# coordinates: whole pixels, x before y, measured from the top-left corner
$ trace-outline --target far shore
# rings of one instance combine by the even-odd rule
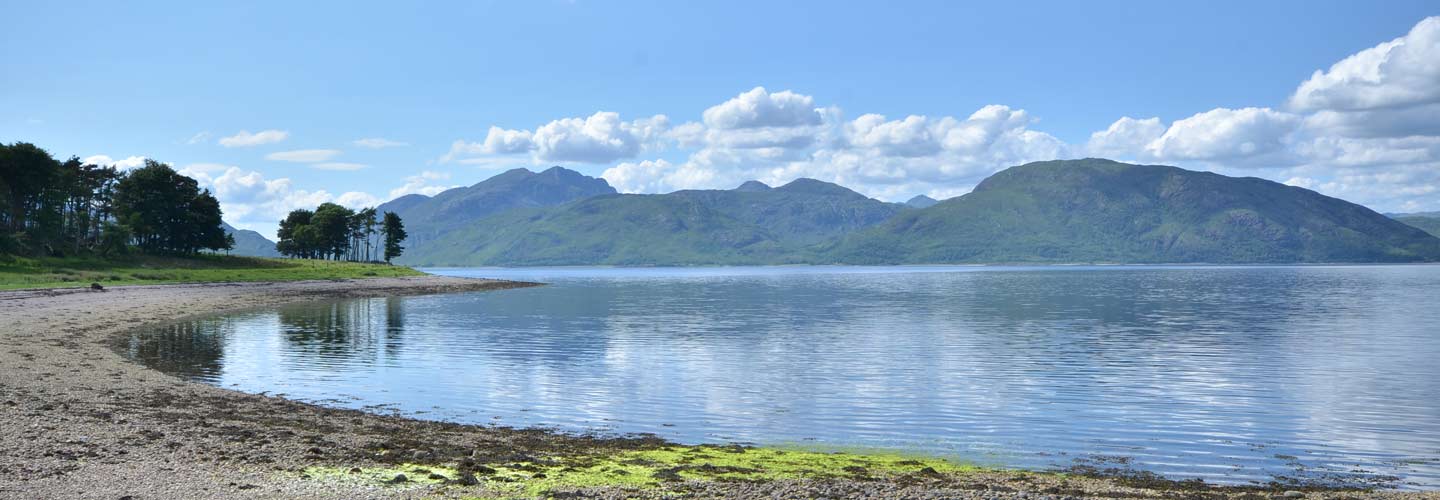
[[[330,408],[185,381],[131,362],[113,349],[116,336],[187,317],[314,300],[491,291],[537,285],[533,283],[429,276],[278,282],[239,282],[108,287],[104,292],[80,288],[0,291],[0,480],[0,498],[98,498],[102,499],[223,498],[456,498],[567,495],[590,498],[813,498],[1355,498],[1440,498],[1440,493],[1272,487],[1222,487],[1145,477],[1000,471],[860,455],[845,457],[846,467],[820,453],[794,452],[816,464],[804,474],[787,474],[761,480],[734,480],[754,470],[693,462],[732,453],[774,458],[786,452],[735,447],[687,447],[646,436],[578,436],[540,429],[518,429],[444,423]],[[606,479],[598,476],[566,484],[544,476],[607,467],[657,467],[652,461],[673,454],[685,463],[660,470],[651,477]]]

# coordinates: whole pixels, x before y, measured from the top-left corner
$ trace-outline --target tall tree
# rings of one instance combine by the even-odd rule
[[[116,217],[123,224],[128,227],[136,244],[143,249],[153,252],[192,254],[201,249],[223,249],[224,233],[220,226],[222,214],[217,200],[208,191],[200,191],[196,180],[177,173],[168,165],[146,159],[145,166],[130,172],[116,186],[114,198]]]
[[[297,209],[290,212],[280,223],[277,233],[278,239],[276,247],[281,254],[298,258],[315,258],[315,243],[313,239],[313,231],[308,229],[315,212],[304,209]]]
[[[30,143],[17,142],[7,146],[0,144],[0,179],[7,191],[8,213],[6,223],[10,230],[16,232],[24,231],[34,211],[40,204],[42,198],[53,185],[59,176],[60,164],[46,151]]]
[[[388,264],[395,257],[400,256],[405,248],[400,244],[407,236],[401,219],[396,213],[386,211],[383,217],[382,227],[384,234],[384,259]]]
[[[324,203],[317,208],[310,224],[314,231],[318,241],[320,253],[328,258],[339,260],[345,256],[349,248],[350,223],[354,216],[354,211],[334,203]]]

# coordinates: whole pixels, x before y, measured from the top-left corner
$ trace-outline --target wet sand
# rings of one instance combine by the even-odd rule
[[[105,290],[0,291],[0,498],[89,498],[112,499],[213,498],[459,498],[491,495],[480,485],[391,485],[306,478],[300,472],[311,466],[360,467],[405,463],[444,465],[496,463],[534,458],[580,456],[667,445],[660,439],[574,436],[545,431],[450,424],[321,407],[274,397],[246,394],[182,380],[138,365],[114,352],[114,339],[128,331],[193,316],[308,300],[485,291],[533,285],[528,283],[429,276],[359,280],[115,287]],[[756,498],[1159,498],[1284,497],[1285,491],[1205,487],[1189,488],[1170,482],[999,472],[949,476],[919,475],[881,479],[845,478],[739,483],[680,481],[652,490],[597,489],[554,493],[599,498],[654,497]],[[1438,493],[1309,491],[1289,493],[1317,498],[1381,497],[1392,498],[1440,498]]]

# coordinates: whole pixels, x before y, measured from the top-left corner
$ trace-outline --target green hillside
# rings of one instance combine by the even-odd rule
[[[412,247],[402,261],[422,265],[687,265],[799,263],[817,261],[816,247],[825,245],[844,234],[878,224],[905,208],[874,200],[837,185],[808,179],[801,179],[774,189],[752,182],[734,190],[692,190],[660,195],[618,195],[598,196],[551,208],[513,211],[486,218],[446,234],[434,241]]]
[[[275,243],[266,238],[257,231],[237,229],[227,223],[222,222],[221,227],[226,233],[233,236],[236,245],[227,253],[237,256],[264,257],[281,257],[280,253],[276,250]]]
[[[1395,220],[1420,229],[1425,231],[1434,236],[1440,237],[1440,213],[1428,213],[1426,214],[1411,214],[1394,216]]]
[[[401,197],[377,207],[377,213],[396,212],[403,220],[409,234],[408,246],[421,246],[455,228],[491,215],[517,209],[552,206],[587,197],[605,194],[615,194],[615,190],[602,179],[594,178],[560,167],[554,167],[538,173],[521,168],[512,169],[471,186],[451,189],[430,197],[414,194]]]
[[[924,209],[904,212],[884,223],[841,241],[829,254],[836,262],[873,263],[1116,262],[1141,263],[1403,262],[1440,260],[1440,239],[1355,204],[1299,188],[1255,178],[1237,178],[1164,166],[1133,165],[1098,159],[1038,162],[1004,170],[981,182],[973,192]]]

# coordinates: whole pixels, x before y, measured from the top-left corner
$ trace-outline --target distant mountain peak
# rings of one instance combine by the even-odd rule
[[[922,194],[914,197],[905,202],[905,205],[915,208],[926,208],[939,203],[939,201]]]
[[[743,183],[734,189],[735,191],[746,192],[758,192],[769,191],[773,189],[771,186],[757,180],[750,180]]]
[[[774,189],[778,191],[796,193],[835,196],[841,196],[867,198],[859,193],[834,183],[827,182],[809,178],[798,178],[784,185]]]
[[[450,189],[428,198],[401,197],[380,206],[381,210],[394,211],[403,218],[414,239],[411,243],[415,245],[447,228],[513,209],[556,205],[592,196],[617,193],[604,179],[589,176],[560,166],[554,166],[537,173],[525,168],[510,169],[470,186]]]

